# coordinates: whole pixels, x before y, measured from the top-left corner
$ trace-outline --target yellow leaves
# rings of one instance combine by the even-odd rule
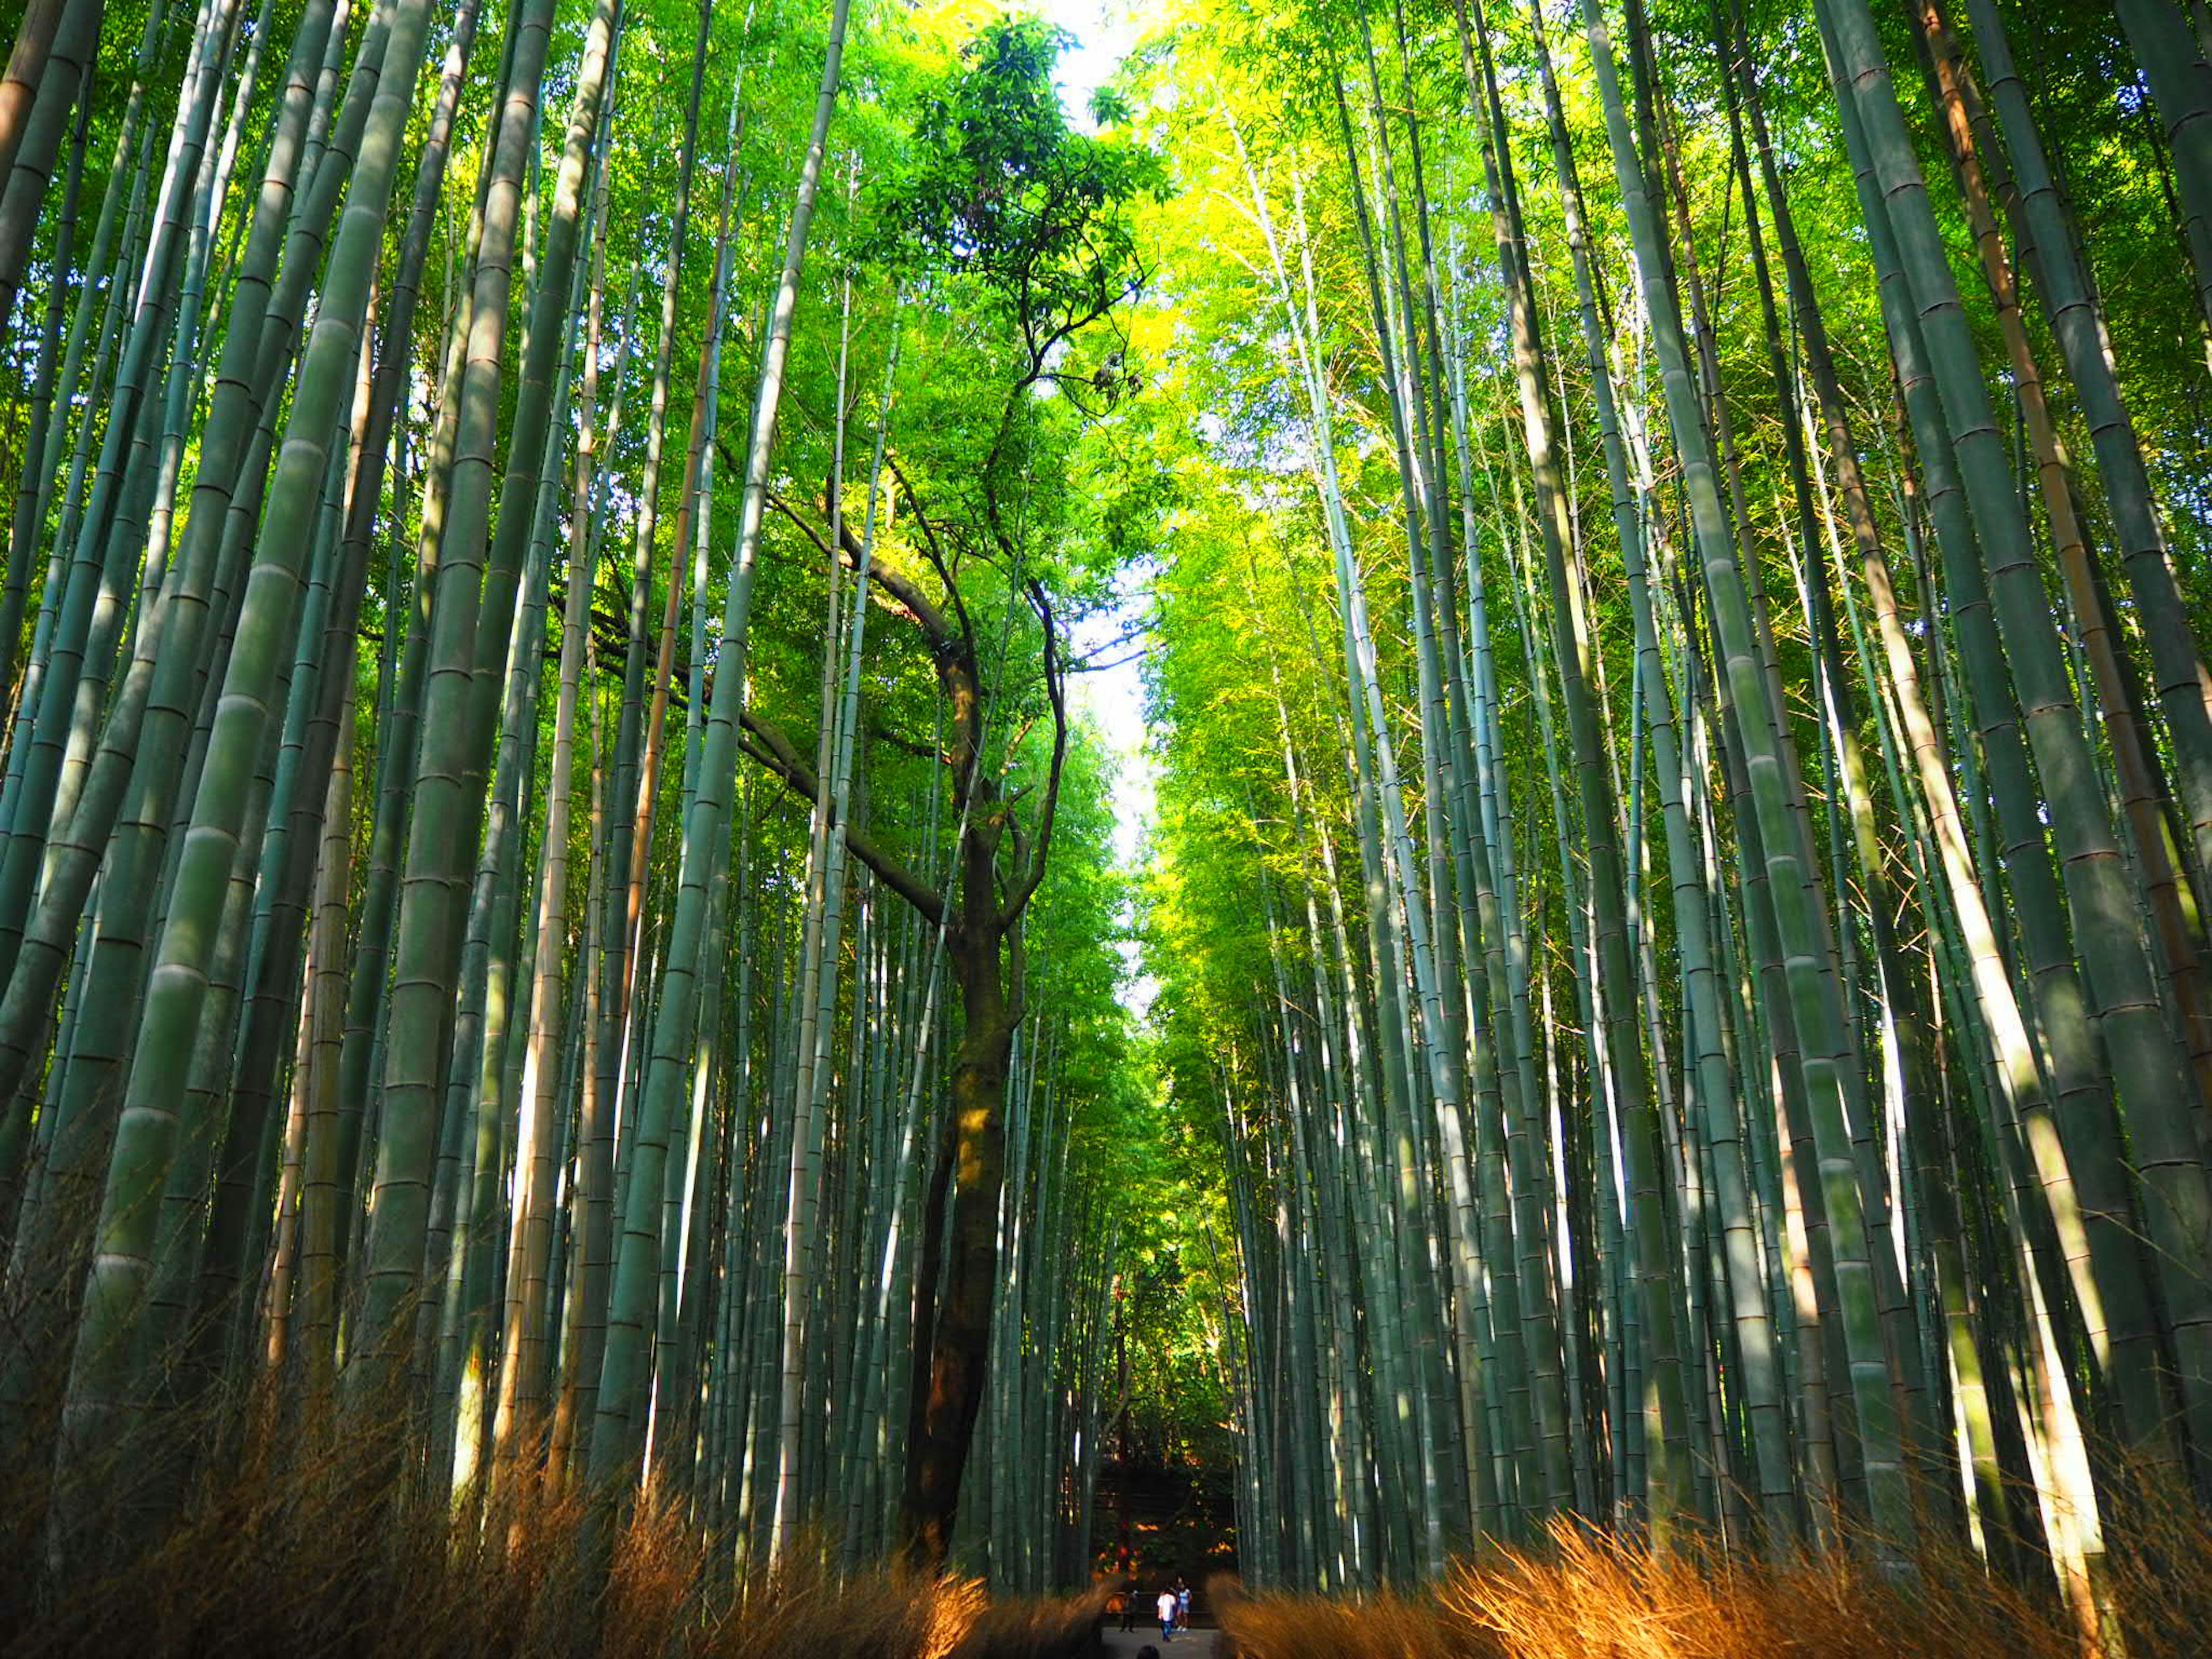
[[[1178,322],[1173,312],[1166,309],[1145,307],[1134,309],[1127,319],[1131,356],[1140,364],[1152,363],[1164,357],[1174,343]]]

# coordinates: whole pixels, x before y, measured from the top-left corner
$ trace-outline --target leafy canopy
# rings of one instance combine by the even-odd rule
[[[909,160],[892,174],[877,199],[877,229],[868,253],[902,278],[941,270],[972,283],[1020,328],[1036,375],[1051,348],[1135,295],[1146,276],[1130,210],[1142,198],[1159,198],[1166,189],[1164,163],[1152,150],[1119,138],[1083,134],[1069,127],[1052,76],[1058,54],[1074,37],[1037,17],[1011,17],[992,21],[963,48],[958,61],[921,100]],[[1103,89],[1092,100],[1093,117],[1104,124],[1125,119],[1128,112],[1117,95]]]

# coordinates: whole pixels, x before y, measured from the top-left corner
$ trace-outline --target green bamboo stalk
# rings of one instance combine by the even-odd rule
[[[683,1056],[696,1031],[697,963],[708,923],[710,850],[726,837],[744,689],[743,661],[773,437],[804,256],[841,72],[848,0],[837,0],[829,30],[823,73],[760,373],[738,528],[696,795],[685,816],[681,876],[667,950],[667,964],[653,1034],[613,1284],[589,1468],[590,1485],[610,1493],[635,1477],[645,1440],[643,1386],[650,1374],[648,1343],[659,1273],[659,1218],[670,1124],[689,1077]]]
[[[462,879],[480,824],[483,795],[467,783],[483,767],[499,685],[496,672],[478,676],[477,665],[505,659],[517,572],[532,535],[545,437],[551,418],[555,361],[564,336],[554,316],[570,301],[586,161],[578,136],[593,134],[615,21],[610,0],[595,14],[575,87],[575,105],[520,373],[495,538],[491,532],[491,477],[522,164],[533,140],[550,16],[544,0],[516,14],[514,62],[501,112],[476,270],[459,434],[431,615],[422,727],[397,927],[397,949],[362,1315],[362,1389],[370,1396],[390,1391],[400,1355],[391,1349],[397,1321],[421,1273],[439,1104],[450,1048],[445,1039],[464,913]]]
[[[177,1109],[185,1054],[207,988],[207,953],[213,942],[247,794],[245,775],[263,741],[270,696],[294,617],[309,527],[325,483],[329,447],[350,399],[362,320],[397,168],[400,140],[424,48],[428,8],[419,0],[389,0],[381,9],[391,40],[307,351],[230,664],[208,760],[146,1000],[137,1055],[123,1109],[76,1350],[58,1457],[58,1493],[74,1505],[88,1500],[79,1482],[132,1425],[144,1386],[131,1376],[126,1338],[149,1272],[154,1223],[179,1127]]]
[[[1779,1364],[1766,1305],[1738,1121],[1737,1099],[1722,1042],[1725,1026],[1709,922],[1710,905],[1681,790],[1683,771],[1674,708],[1660,650],[1644,553],[1644,536],[1632,491],[1607,354],[1607,331],[1582,215],[1579,183],[1540,18],[1532,9],[1531,20],[1574,264],[1583,340],[1634,624],[1640,684],[1649,702],[1654,776],[1661,803],[1680,970],[1689,1004],[1688,1059],[1694,1069],[1696,1099],[1713,1157],[1735,1340],[1739,1346],[1762,1517],[1771,1548],[1784,1548],[1796,1534],[1796,1495],[1791,1476],[1788,1425],[1782,1414]]]
[[[1893,1397],[1869,1254],[1867,1213],[1881,1203],[1880,1193],[1864,1194],[1851,1149],[1835,1008],[1818,982],[1823,957],[1796,852],[1796,835],[1773,737],[1778,724],[1757,658],[1750,607],[1712,469],[1711,449],[1692,380],[1675,301],[1662,281],[1661,234],[1622,107],[1608,30],[1595,0],[1584,0],[1584,15],[1622,196],[1639,251],[1644,305],[1659,360],[1670,424],[1684,477],[1726,676],[1742,717],[1738,723],[1764,845],[1776,921],[1786,957],[1794,1011],[1808,1037],[1803,1066],[1840,1303],[1839,1307],[1873,1522],[1884,1549],[1908,1551],[1916,1533],[1897,1404]]]
[[[1852,100],[1884,196],[1984,553],[1998,628],[2027,710],[2028,733],[2056,834],[2092,1003],[2099,1018],[2144,1196],[2156,1277],[2163,1291],[2191,1444],[2212,1442],[2212,1199],[2192,1125],[2194,1089],[2160,1006],[2147,951],[2125,896],[2125,875],[2091,764],[2034,561],[2032,539],[1989,407],[1987,392],[1889,76],[1863,4],[1845,0],[1823,14],[1838,96]]]

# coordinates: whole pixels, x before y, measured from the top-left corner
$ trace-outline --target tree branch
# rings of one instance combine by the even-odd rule
[[[878,561],[870,561],[869,580],[882,588],[889,598],[923,630],[935,655],[958,650],[961,638],[940,609],[915,583]],[[842,527],[840,553],[834,555],[823,535],[781,496],[772,492],[767,496],[768,503],[805,534],[825,557],[842,556],[848,568],[857,569],[862,548],[848,526]]]
[[[1066,682],[1049,599],[1041,580],[1033,577],[1026,584],[1028,594],[1042,625],[1045,687],[1052,708],[1054,726],[1053,750],[1043,798],[1039,806],[1036,844],[1024,871],[1012,888],[1003,921],[1009,928],[1018,919],[1043,879],[1064,768],[1068,733],[1066,700]]]
[[[906,498],[910,511],[923,532],[924,554],[943,582],[959,624],[962,635],[972,644],[974,632],[957,581],[949,564],[937,532],[920,501],[915,490],[901,467],[896,456],[886,453],[886,461]]]
[[[947,910],[944,896],[927,886],[903,864],[849,823],[839,826],[849,850],[930,922],[943,926]],[[740,743],[744,751],[780,777],[793,793],[811,804],[819,799],[822,781],[799,756],[786,736],[774,726],[748,710],[742,717],[743,729],[758,741]]]
[[[882,720],[871,723],[868,732],[871,736],[910,755],[950,766],[955,763],[955,759],[938,747],[906,736]]]

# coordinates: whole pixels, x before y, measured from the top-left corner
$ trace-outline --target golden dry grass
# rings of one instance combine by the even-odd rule
[[[834,1550],[802,1547],[793,1568],[738,1580],[729,1547],[709,1545],[669,1507],[641,1501],[603,1544],[580,1495],[520,1479],[492,1514],[424,1496],[392,1449],[404,1437],[359,1413],[338,1422],[286,1411],[265,1398],[216,1400],[163,1446],[119,1447],[76,1504],[76,1557],[58,1571],[44,1469],[0,1453],[0,1659],[112,1654],[145,1659],[310,1655],[335,1659],[1070,1659],[1093,1652],[1104,1595],[991,1606],[976,1582],[890,1568],[840,1576],[819,1565]],[[1862,1552],[1765,1563],[1690,1550],[1657,1558],[1628,1542],[1561,1525],[1538,1549],[1489,1551],[1429,1592],[1335,1601],[1208,1588],[1225,1633],[1221,1651],[1245,1659],[2065,1659],[2083,1652],[2077,1622],[2048,1586],[2021,1588],[1959,1549],[1928,1548],[1905,1571],[1874,1568]],[[2188,1659],[2212,1652],[2212,1512],[2148,1478],[2128,1482],[2125,1514],[2110,1516],[2101,1580],[2122,1640],[2099,1659]],[[149,1522],[134,1472],[167,1456],[201,1473],[175,1512]]]
[[[1457,1569],[1431,1594],[1379,1594],[1354,1601],[1280,1595],[1245,1595],[1233,1583],[1209,1586],[1225,1633],[1223,1651],[1237,1659],[2077,1659],[2086,1652],[2081,1625],[2054,1594],[2005,1582],[1962,1550],[1924,1549],[1907,1569],[1878,1567],[1852,1552],[1771,1564],[1686,1552],[1658,1557],[1632,1544],[1561,1524],[1538,1550],[1496,1550]],[[2104,1577],[2115,1621],[2099,1659],[2192,1659],[2212,1651],[2212,1521],[2192,1502],[2146,1504],[2135,1516],[2129,1545],[2107,1559]]]
[[[738,1582],[727,1549],[711,1547],[667,1508],[641,1501],[605,1548],[604,1571],[590,1571],[593,1519],[579,1495],[524,1480],[492,1515],[396,1493],[374,1436],[318,1437],[315,1454],[246,1451],[226,1463],[127,1565],[97,1564],[56,1579],[33,1566],[52,1563],[40,1482],[22,1476],[0,1482],[0,1654],[9,1659],[122,1654],[137,1659],[314,1656],[322,1659],[1056,1659],[1089,1652],[1098,1601],[1091,1596],[991,1607],[976,1581],[884,1568],[841,1577],[817,1565],[830,1551],[802,1548],[800,1565]]]
[[[24,1398],[0,1403],[0,1659],[1061,1659],[1091,1652],[1101,1596],[991,1605],[978,1581],[889,1566],[841,1576],[821,1565],[837,1554],[828,1539],[803,1543],[792,1568],[738,1577],[732,1547],[708,1541],[669,1504],[637,1501],[610,1539],[582,1493],[527,1475],[507,1481],[495,1510],[430,1493],[409,1446],[410,1413],[398,1401],[306,1407],[273,1376],[251,1388],[215,1387],[194,1404],[150,1415],[148,1427],[104,1449],[58,1507],[50,1477],[67,1352],[59,1347],[28,1376]],[[21,1332],[33,1309],[0,1304],[0,1334]],[[194,1471],[187,1482],[149,1480],[149,1471]],[[157,1514],[148,1504],[180,1484],[185,1490]],[[65,1510],[72,1529],[64,1543],[56,1523]]]

